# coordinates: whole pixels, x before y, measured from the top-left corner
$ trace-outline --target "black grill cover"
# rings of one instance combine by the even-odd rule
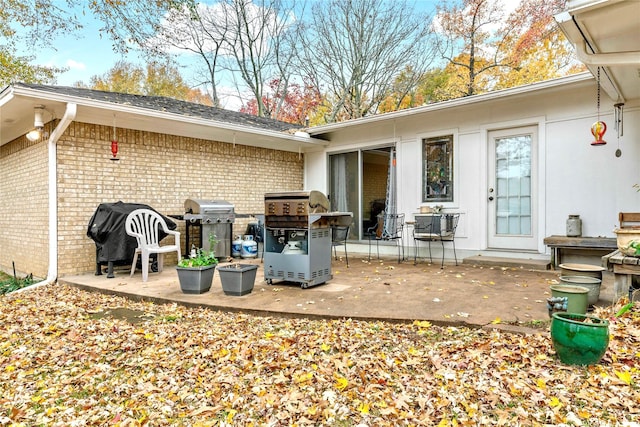
[[[110,262],[125,264],[131,264],[135,250],[137,246],[137,242],[135,238],[126,234],[125,223],[128,214],[136,209],[143,208],[157,211],[149,206],[144,204],[132,203],[125,203],[119,201],[115,203],[103,203],[99,205],[89,222],[86,235],[96,243],[96,261],[98,264]],[[170,230],[175,230],[178,225],[169,218],[161,214]],[[160,231],[160,239],[166,238],[166,233]]]

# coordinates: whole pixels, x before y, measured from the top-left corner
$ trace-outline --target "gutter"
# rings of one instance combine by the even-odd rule
[[[48,142],[48,181],[49,185],[48,198],[49,222],[49,231],[48,235],[49,245],[49,265],[47,277],[46,279],[33,285],[20,289],[14,292],[19,292],[33,289],[51,284],[56,282],[58,266],[57,262],[58,250],[57,239],[58,241],[57,224],[58,219],[57,214],[57,142],[68,127],[72,123],[76,116],[77,110],[77,104],[73,103],[67,103],[65,113],[58,124],[49,137]]]
[[[580,61],[587,65],[605,66],[620,65],[640,65],[640,52],[636,51],[615,52],[599,53],[587,53],[587,43],[585,39],[581,43],[579,42],[575,43],[575,50]]]
[[[485,93],[481,94],[453,99],[401,110],[333,123],[323,125],[315,126],[306,130],[312,137],[343,129],[371,123],[377,123],[430,112],[471,105],[492,100],[497,100],[505,98],[534,92],[538,92],[542,90],[560,88],[570,84],[593,80],[593,76],[589,71],[576,74],[514,87]]]

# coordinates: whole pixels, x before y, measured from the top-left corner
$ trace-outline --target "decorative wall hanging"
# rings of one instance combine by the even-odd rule
[[[623,136],[623,111],[624,103],[615,103],[614,106],[614,115],[615,127],[617,134],[617,148],[615,152],[615,157],[621,157],[622,153],[620,146],[620,137]]]
[[[601,90],[600,79],[600,67],[598,67],[597,72],[597,120],[591,127],[591,134],[595,137],[595,141],[591,142],[591,145],[595,146],[604,145],[607,143],[602,139],[607,129],[606,124],[600,120],[600,94]]]
[[[117,157],[118,151],[118,144],[116,132],[116,117],[114,113],[113,126],[113,137],[111,141],[111,149],[112,157],[109,159],[113,161],[117,161],[120,159]]]

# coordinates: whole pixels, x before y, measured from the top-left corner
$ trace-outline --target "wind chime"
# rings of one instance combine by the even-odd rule
[[[617,148],[615,152],[615,157],[621,157],[622,153],[620,146],[620,137],[623,136],[623,111],[624,103],[615,103],[614,106],[614,115],[615,127],[617,134]]]
[[[114,113],[113,124],[113,137],[111,141],[111,148],[112,158],[109,159],[113,161],[117,161],[120,159],[117,157],[118,151],[118,143],[116,133],[116,116]]]
[[[600,120],[600,94],[601,90],[600,79],[600,67],[598,67],[597,72],[597,120],[591,127],[591,132],[595,139],[595,141],[591,142],[591,146],[597,146],[604,145],[607,143],[602,139],[607,129],[606,123]]]

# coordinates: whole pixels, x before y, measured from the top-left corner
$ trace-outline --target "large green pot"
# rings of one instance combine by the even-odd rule
[[[552,315],[551,330],[551,335],[553,346],[558,356],[563,363],[571,365],[589,365],[598,363],[605,353],[608,346],[609,338],[609,321],[592,316],[577,313],[557,312]]]

